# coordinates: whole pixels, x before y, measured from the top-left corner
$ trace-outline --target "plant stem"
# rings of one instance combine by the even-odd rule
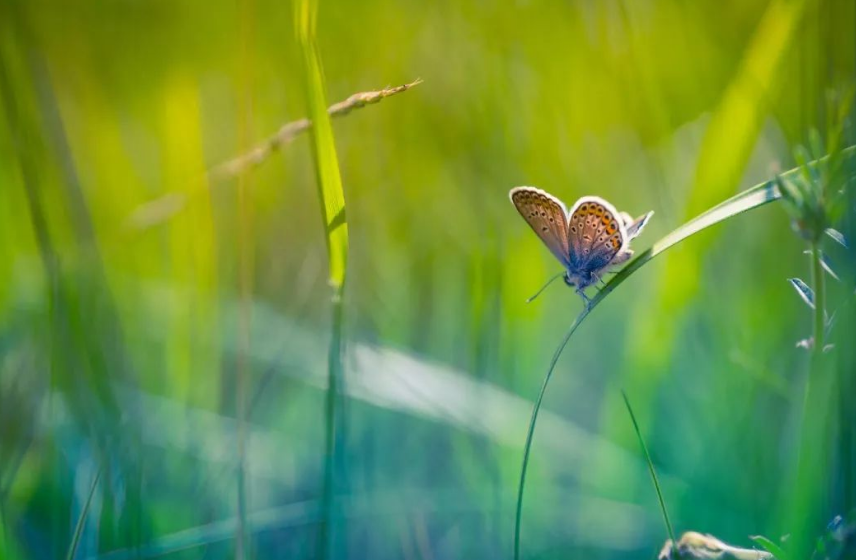
[[[247,477],[247,396],[253,368],[249,359],[252,341],[252,299],[254,266],[253,219],[253,208],[251,196],[252,178],[250,174],[242,174],[238,177],[237,200],[238,240],[238,287],[240,299],[239,308],[238,356],[235,397],[237,432],[236,436],[237,470],[236,474],[237,520],[235,539],[235,560],[244,560],[250,556],[247,517],[248,498]],[[242,149],[249,144],[249,139],[252,135],[252,114],[253,52],[255,41],[255,0],[239,0],[240,44],[241,64],[238,123],[239,145]]]
[[[627,409],[632,421],[634,429],[641,447],[644,453],[649,470],[659,502],[666,527],[673,546],[677,546],[673,529],[669,519],[661,489],[651,457],[630,404],[626,394],[622,389],[621,393]]]
[[[823,351],[825,343],[824,337],[826,324],[825,311],[825,297],[824,274],[822,266],[822,258],[819,240],[812,243],[812,276],[814,291],[815,292],[814,299],[815,306],[814,311],[814,343],[813,347],[815,360],[818,360]]]
[[[343,323],[343,286],[338,286],[333,298],[333,320],[328,358],[328,384],[325,407],[325,451],[324,478],[322,492],[322,519],[319,537],[319,558],[323,560],[330,557],[330,526],[332,517],[333,501],[335,486],[335,467],[336,437],[338,417],[337,413],[340,390],[340,380],[342,368],[341,359],[341,339]]]
[[[786,508],[789,518],[788,529],[792,535],[791,546],[795,558],[811,554],[811,534],[806,530],[821,522],[821,503],[823,499],[829,448],[829,421],[831,417],[830,403],[833,389],[831,371],[824,371],[823,357],[826,321],[824,272],[821,264],[820,239],[811,242],[811,273],[814,292],[813,340],[811,364],[806,380],[801,421],[799,429],[796,476],[789,502]]]
[[[514,560],[519,560],[520,530],[524,489],[531,446],[538,414],[548,385],[557,362],[566,345],[575,331],[593,307],[588,305],[580,314],[568,330],[554,354],[533,409],[527,434],[518,489],[515,519],[514,540]]]
[[[345,214],[345,197],[330,118],[327,108],[323,72],[316,37],[317,12],[319,0],[302,0],[295,3],[296,34],[303,56],[303,65],[312,137],[313,154],[328,257],[330,284],[334,287],[330,346],[328,356],[328,381],[325,410],[325,449],[322,488],[322,516],[318,534],[318,559],[327,560],[331,555],[331,524],[336,489],[335,456],[338,440],[342,439],[338,417],[342,414],[339,406],[342,378],[343,298],[348,256],[348,226]]]
[[[99,467],[94,476],[91,485],[90,490],[84,503],[79,517],[67,552],[66,559],[70,560],[74,559],[82,532],[95,491],[101,476],[102,469]]]

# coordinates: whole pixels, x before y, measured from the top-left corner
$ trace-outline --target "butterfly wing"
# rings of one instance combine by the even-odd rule
[[[609,262],[610,266],[617,266],[627,261],[633,256],[634,252],[629,246],[630,242],[640,234],[645,226],[655,212],[651,211],[634,220],[632,216],[625,212],[620,212],[620,217],[624,224],[627,232],[627,240],[624,248]]]
[[[567,226],[567,212],[563,203],[551,195],[537,188],[524,186],[515,188],[510,191],[510,199],[521,215],[558,260],[566,267],[570,265]]]
[[[611,204],[598,197],[583,197],[576,202],[570,213],[568,227],[568,234],[570,249],[569,255],[571,268],[580,273],[596,272],[605,267],[628,245],[629,237],[622,217]]]
[[[634,220],[625,212],[621,213],[624,218],[628,237],[628,242],[641,234],[643,229],[652,216],[654,212],[651,211]]]

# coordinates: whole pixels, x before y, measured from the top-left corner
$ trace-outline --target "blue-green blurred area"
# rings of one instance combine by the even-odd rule
[[[0,518],[0,559],[65,558],[82,514],[76,558],[316,558],[318,553],[331,304],[325,237],[309,135],[297,137],[240,177],[217,181],[205,171],[238,155],[308,112],[292,3],[277,1],[3,0],[0,4]],[[529,305],[524,300],[561,268],[508,202],[510,187],[535,184],[571,204],[579,195],[600,195],[635,216],[654,209],[654,218],[634,244],[638,252],[698,213],[795,165],[792,154],[814,127],[826,135],[835,99],[853,85],[856,68],[856,6],[851,0],[631,1],[508,1],[320,0],[317,34],[329,101],[423,78],[420,86],[333,120],[351,235],[344,305],[343,396],[337,424],[330,558],[414,559],[509,558],[522,448],[534,399],[558,342],[583,305],[571,289],[555,286]],[[737,217],[687,240],[638,272],[598,307],[573,338],[558,364],[535,435],[521,531],[523,558],[653,558],[666,538],[657,499],[619,390],[626,389],[653,457],[675,529],[705,532],[746,547],[749,535],[785,533],[782,510],[792,489],[810,353],[794,345],[812,334],[812,314],[786,280],[811,277],[806,248],[778,202]],[[854,254],[829,240],[823,242],[842,282],[828,279],[828,310],[839,309],[826,372],[839,380],[826,408],[806,413],[831,415],[819,509],[827,519],[856,505],[854,425]],[[855,241],[853,193],[839,230]]]

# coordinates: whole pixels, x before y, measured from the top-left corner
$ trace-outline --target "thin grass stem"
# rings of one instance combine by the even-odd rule
[[[324,478],[322,490],[322,519],[319,540],[319,558],[324,559],[330,557],[330,525],[334,516],[334,506],[333,499],[335,491],[335,458],[336,452],[337,430],[339,420],[338,403],[341,392],[342,362],[342,343],[341,336],[343,325],[343,286],[339,286],[334,297],[332,312],[333,316],[332,335],[328,356],[328,385],[325,404],[325,439]]]
[[[101,476],[102,468],[99,466],[92,481],[89,492],[85,501],[79,517],[71,540],[68,549],[66,556],[66,560],[74,560],[76,552],[90,507],[91,503],[93,497]]]
[[[316,41],[316,28],[318,0],[302,0],[296,7],[296,32],[303,56],[303,66],[310,117],[313,124],[311,129],[313,152],[328,258],[330,283],[333,287],[331,338],[328,356],[328,383],[325,407],[325,427],[324,470],[322,484],[322,517],[318,534],[318,558],[325,560],[332,556],[331,534],[336,484],[335,458],[341,437],[340,422],[341,411],[339,403],[343,376],[342,353],[343,327],[343,298],[348,256],[348,229],[344,191],[326,97],[321,60]]]
[[[539,411],[555,366],[565,347],[576,329],[590,312],[591,307],[586,307],[580,314],[565,335],[554,354],[534,406],[531,417],[526,439],[518,488],[515,518],[514,541],[514,560],[519,559],[520,532],[524,489],[532,441]]]
[[[824,274],[821,260],[820,241],[816,238],[811,245],[811,275],[813,288],[813,339],[810,369],[806,377],[798,439],[799,444],[796,467],[796,477],[787,509],[789,517],[788,526],[792,535],[791,548],[794,558],[809,553],[811,547],[811,537],[804,528],[820,521],[818,499],[822,496],[825,477],[821,475],[828,443],[826,439],[829,420],[828,415],[830,398],[833,393],[832,371],[824,371],[823,359],[826,327]]]
[[[822,256],[819,241],[814,241],[811,249],[812,269],[812,283],[814,287],[814,296],[815,300],[814,313],[814,355],[817,360],[822,353],[825,343],[826,317],[825,316],[825,287]]]
[[[662,492],[650,454],[646,445],[628,398],[624,390],[621,393],[632,422],[636,434],[641,447],[644,453],[647,464],[655,489],[669,538],[671,539],[672,543],[677,543],[670,519],[669,519]]]

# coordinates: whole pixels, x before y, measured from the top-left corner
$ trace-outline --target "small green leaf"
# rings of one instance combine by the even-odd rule
[[[790,182],[785,180],[782,177],[778,176],[774,179],[781,197],[787,202],[786,208],[794,215],[798,215],[797,211],[801,206],[802,199],[801,194]]]
[[[833,228],[827,228],[825,231],[826,234],[841,245],[846,248],[848,247],[846,239],[844,235],[840,232]]]
[[[773,555],[778,560],[791,560],[788,554],[778,545],[770,539],[764,536],[757,535],[755,536],[750,536],[750,538],[765,550]]]
[[[822,268],[831,276],[837,281],[841,281],[838,275],[834,271],[832,267],[832,262],[826,254],[819,250],[820,263]],[[804,250],[803,253],[808,255],[812,254],[812,250]]]
[[[798,278],[790,278],[789,281],[806,304],[813,309],[815,308],[814,297],[814,292],[805,282]]]
[[[800,176],[802,179],[800,186],[804,192],[809,190],[818,179],[817,168],[810,153],[805,147],[800,145],[794,151],[794,156],[800,168]]]

